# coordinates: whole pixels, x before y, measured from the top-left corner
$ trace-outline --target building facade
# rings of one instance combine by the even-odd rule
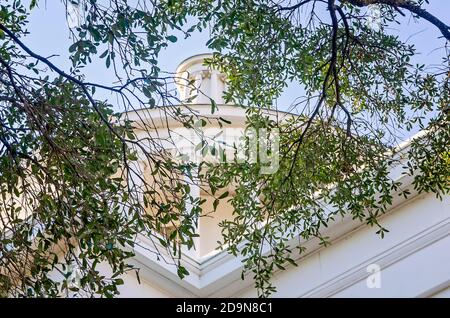
[[[306,253],[295,260],[299,267],[289,266],[286,270],[276,272],[272,280],[277,289],[273,297],[450,297],[450,199],[447,195],[441,201],[432,194],[413,194],[406,199],[397,195],[388,212],[379,220],[390,232],[382,239],[375,233],[375,229],[348,216],[337,219],[331,223],[323,234],[329,237],[332,244],[323,248],[314,240],[301,242],[307,249]],[[141,236],[132,263],[140,268],[140,284],[134,275],[127,275],[121,288],[121,297],[256,297],[256,292],[251,276],[241,279],[242,264],[240,259],[230,255],[225,251],[216,250],[216,242],[220,237],[219,221],[232,217],[232,206],[223,199],[213,217],[201,218],[197,229],[200,236],[196,242],[196,249],[183,252],[182,263],[191,274],[181,281],[174,266],[161,262],[151,251],[153,244],[145,237]],[[178,68],[176,76],[180,98],[188,104],[189,110],[207,118],[223,118],[230,122],[227,137],[237,138],[243,134],[246,118],[245,109],[224,103],[222,96],[227,87],[224,75],[205,66],[202,61],[209,55],[198,55],[183,61]],[[148,109],[145,117],[151,118],[162,136],[170,129],[188,140],[193,138],[177,120],[168,118],[162,108]],[[403,174],[400,167],[391,170],[392,178],[401,181],[403,188],[411,188],[412,178]],[[198,188],[193,187],[194,194],[206,200],[206,205],[212,205],[213,199]],[[209,123],[203,133],[213,138],[221,128]],[[267,110],[267,114],[280,120],[294,115]],[[138,112],[129,114],[130,119],[138,122],[143,117]],[[215,100],[218,109],[211,113],[211,99]],[[198,90],[188,88],[182,81],[191,82]],[[193,143],[187,142],[185,147],[188,151]],[[298,244],[298,238],[291,243]],[[231,188],[229,196],[233,195]]]

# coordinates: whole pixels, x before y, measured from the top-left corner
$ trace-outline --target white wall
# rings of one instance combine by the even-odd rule
[[[123,277],[124,281],[124,285],[121,285],[119,289],[120,293],[120,297],[125,298],[152,298],[171,297],[171,295],[154,286],[152,286],[144,279],[140,276],[140,284],[138,281],[136,275],[132,274],[127,274]]]
[[[362,225],[357,229],[338,238],[332,245],[313,252],[298,261],[298,267],[291,266],[285,271],[278,271],[273,279],[278,291],[273,297],[450,297],[450,196],[446,196],[443,201],[439,201],[431,194],[424,194],[394,209],[381,219],[380,223],[389,230],[383,240],[375,233],[376,229]],[[191,293],[186,289],[187,281],[169,279],[151,270],[142,272],[139,284],[134,272],[123,276],[125,284],[119,287],[121,297],[195,297],[196,292]],[[205,295],[233,297],[257,297],[253,284],[245,284],[231,292],[227,292],[234,280],[242,282],[239,278],[234,278],[216,293]],[[368,276],[367,267],[372,264],[380,265],[380,288],[368,288],[366,282]],[[108,269],[100,264],[100,270],[108,275]],[[143,271],[146,266],[140,262]]]
[[[395,209],[381,219],[381,224],[389,230],[384,239],[375,234],[376,229],[364,226],[334,242],[331,246],[324,248],[301,260],[298,267],[291,267],[286,271],[279,271],[273,279],[278,291],[275,297],[426,297],[434,296],[439,297],[450,296],[450,200],[449,195],[439,202],[432,194],[425,194]],[[366,281],[368,275],[367,266],[373,263],[380,265],[381,288],[367,288]],[[257,295],[253,288],[248,288],[237,296],[244,297],[253,297]]]
[[[448,287],[444,289],[439,291],[440,292],[435,293],[432,295],[430,296],[433,298],[450,298],[450,287]]]

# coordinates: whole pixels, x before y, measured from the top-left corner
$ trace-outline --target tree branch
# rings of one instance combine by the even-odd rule
[[[387,5],[392,7],[398,11],[398,8],[402,8],[407,10],[426,20],[438,28],[446,39],[450,42],[450,26],[446,24],[438,18],[424,9],[409,0],[340,0],[344,3],[346,2],[359,7],[362,7],[374,4],[382,4]]]

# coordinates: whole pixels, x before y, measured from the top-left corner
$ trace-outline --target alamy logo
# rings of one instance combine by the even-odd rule
[[[80,27],[81,26],[82,6],[78,1],[69,1],[67,2],[66,11],[66,17],[69,29]]]
[[[368,5],[367,14],[368,17],[366,23],[369,28],[375,31],[379,31],[381,29],[382,25],[382,15],[381,6],[377,4]]]
[[[371,289],[376,288],[381,288],[381,267],[377,264],[371,264],[367,266],[366,271],[370,274],[367,278],[366,280],[366,284],[367,288]]]
[[[273,174],[279,169],[279,129],[273,129],[269,130],[265,128],[256,129],[252,127],[248,127],[245,131],[243,142],[245,143],[240,143],[237,149],[237,162],[242,163],[246,162],[253,163],[260,163],[260,174]]]
[[[79,265],[75,265],[71,264],[68,267],[68,271],[66,275],[67,285],[68,287],[73,289],[76,288],[80,288],[80,282],[82,274],[78,266]]]
[[[172,132],[172,138],[174,146],[173,155],[181,160],[200,163],[201,162],[225,163],[230,162],[258,164],[261,174],[272,174],[279,170],[279,130],[275,128],[270,130],[265,128],[256,129],[251,126],[245,129],[229,127],[230,128],[220,128],[216,127],[206,128],[198,125],[193,129],[181,128]]]

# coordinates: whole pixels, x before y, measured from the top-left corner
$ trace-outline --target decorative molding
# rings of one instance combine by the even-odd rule
[[[384,269],[390,266],[433,243],[448,236],[450,232],[450,217],[403,241],[394,247],[366,260],[366,261],[355,266],[338,275],[324,283],[298,296],[299,297],[308,297],[319,298],[330,297],[362,280],[366,279],[369,275],[366,270],[368,265],[373,264],[377,264]]]
[[[202,79],[206,79],[204,78],[208,79],[211,78],[211,71],[209,70],[203,70],[201,71]]]
[[[229,297],[251,286],[253,282],[251,278],[241,279],[241,273],[242,267],[241,258],[230,255],[225,251],[216,251],[197,259],[184,253],[181,259],[182,264],[191,274],[182,280],[177,276],[176,267],[158,260],[155,254],[149,251],[155,243],[140,235],[138,244],[144,247],[136,247],[135,251],[136,255],[135,260],[140,264],[141,272],[148,282],[157,286],[178,297],[191,297],[198,296],[202,297],[215,296]],[[302,294],[298,297],[328,297],[367,277],[366,266],[372,263],[376,263],[385,268],[395,263],[411,254],[444,237],[450,233],[450,218],[447,218],[439,223],[405,240],[393,247],[337,275],[333,278]],[[367,226],[358,220],[353,220],[349,215],[334,221],[323,231],[324,235],[329,236],[332,243],[344,238],[356,231]],[[303,243],[308,252],[295,260],[298,263],[323,249],[317,244],[317,240],[310,240]],[[393,203],[387,214],[417,197],[417,192],[413,192],[408,199],[396,195]],[[410,186],[413,178],[405,175],[399,179],[405,188]],[[293,246],[299,242],[297,237],[290,242]],[[165,250],[161,245],[160,251]]]
[[[445,291],[446,289],[450,288],[450,277],[449,279],[435,287],[428,290],[416,296],[416,298],[426,298],[433,297],[440,293]]]

